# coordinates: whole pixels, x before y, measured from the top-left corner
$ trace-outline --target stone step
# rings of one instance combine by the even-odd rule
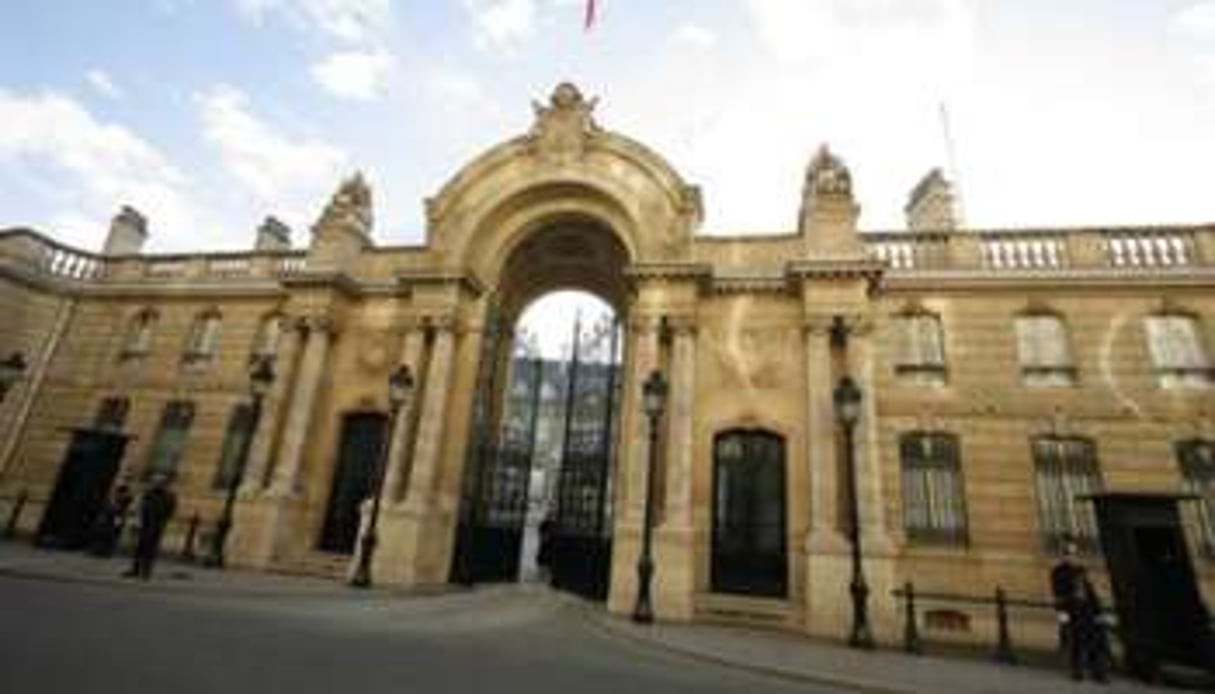
[[[311,552],[306,554],[283,559],[276,561],[272,567],[273,572],[282,574],[312,576],[339,579],[346,579],[353,556],[349,555],[323,552]]]
[[[721,624],[757,628],[789,630],[797,630],[800,612],[793,604],[785,600],[713,593],[700,593],[695,596],[694,609],[694,617],[699,620]]]

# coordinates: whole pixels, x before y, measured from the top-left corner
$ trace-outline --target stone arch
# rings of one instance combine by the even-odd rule
[[[624,136],[601,129],[591,117],[594,101],[585,101],[572,85],[562,84],[555,91],[548,107],[536,105],[536,120],[529,134],[493,147],[454,175],[436,196],[427,201],[428,245],[446,266],[469,269],[478,274],[493,273],[492,261],[517,242],[517,236],[553,217],[574,216],[592,218],[619,235],[633,262],[669,259],[690,243],[692,231],[703,218],[699,190],[683,181],[670,164],[648,148]]]

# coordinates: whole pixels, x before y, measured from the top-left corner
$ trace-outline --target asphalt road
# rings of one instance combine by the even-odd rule
[[[488,590],[438,598],[410,599],[361,594],[344,597],[277,597],[194,594],[137,587],[64,583],[0,576],[0,692],[7,694],[253,693],[257,694],[331,692],[371,693],[446,692],[465,694],[499,692],[641,694],[649,692],[781,694],[836,691],[663,654],[604,632],[584,615],[584,605],[537,590]]]

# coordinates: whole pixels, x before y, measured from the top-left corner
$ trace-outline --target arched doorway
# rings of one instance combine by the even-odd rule
[[[463,583],[514,581],[535,574],[535,564],[542,560],[553,586],[596,599],[606,599],[610,575],[611,547],[611,505],[622,349],[620,330],[627,294],[624,270],[628,263],[628,254],[612,230],[589,219],[566,218],[547,222],[528,234],[509,252],[488,307],[452,563],[451,580]],[[601,299],[605,316],[576,322],[561,357],[541,355],[517,329],[525,309],[550,292],[574,289]],[[542,438],[543,429],[559,429],[555,437]]]

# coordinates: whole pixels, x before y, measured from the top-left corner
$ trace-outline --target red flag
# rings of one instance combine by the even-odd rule
[[[584,20],[584,30],[589,31],[592,27],[596,18],[596,0],[586,0]]]

